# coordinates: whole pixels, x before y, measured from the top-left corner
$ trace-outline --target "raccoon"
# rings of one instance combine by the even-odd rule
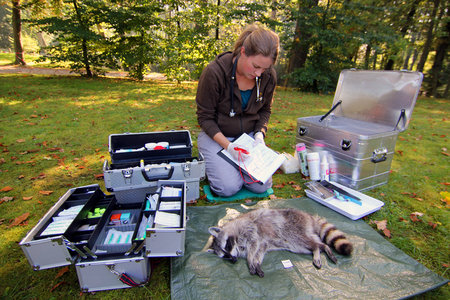
[[[314,216],[298,209],[267,209],[263,208],[254,210],[242,215],[220,227],[210,227],[209,232],[213,237],[208,251],[213,252],[220,257],[235,263],[239,257],[246,257],[250,273],[264,278],[264,273],[261,266],[265,253],[269,251],[280,250],[286,250],[301,254],[313,254],[313,265],[320,270],[322,264],[320,254],[323,250],[333,262],[338,263],[329,246],[333,247],[339,254],[350,255],[353,250],[353,246],[343,233],[325,219],[318,216]]]

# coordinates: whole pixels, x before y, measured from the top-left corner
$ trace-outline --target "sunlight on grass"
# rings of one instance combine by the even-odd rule
[[[1,187],[10,186],[13,190],[0,194],[14,199],[0,204],[1,223],[0,263],[0,275],[15,284],[0,283],[0,290],[7,288],[9,298],[80,298],[75,268],[59,279],[55,279],[59,269],[33,272],[17,244],[48,210],[68,189],[86,185],[99,184],[104,192],[104,181],[94,176],[102,173],[103,160],[109,159],[108,138],[110,134],[175,130],[190,130],[194,145],[193,154],[197,156],[196,141],[200,129],[197,124],[195,99],[196,83],[191,82],[178,85],[171,82],[138,82],[126,79],[106,78],[91,80],[75,76],[68,77],[27,76],[0,74],[0,177]],[[441,192],[448,192],[449,175],[447,150],[450,125],[447,115],[450,110],[450,101],[419,98],[408,130],[399,134],[393,159],[388,184],[366,193],[385,202],[383,209],[367,217],[364,222],[387,220],[393,237],[389,241],[440,275],[447,273],[448,253],[442,250],[447,244],[450,227],[448,220],[448,204],[443,202]],[[277,88],[266,143],[279,152],[294,153],[297,118],[314,115],[323,115],[331,106],[333,95],[320,96],[285,88]],[[170,298],[170,260],[164,260],[145,289],[105,292],[97,296],[108,299],[143,298]],[[295,198],[305,196],[304,190],[295,190],[289,182],[301,185],[306,181],[297,174],[278,173],[273,176],[275,195],[280,198]],[[21,226],[7,227],[14,219],[26,212],[31,214]],[[431,295],[440,300],[449,295],[449,288],[443,288]],[[414,222],[409,218],[412,212],[424,213],[421,222]],[[50,287],[61,281],[67,282],[50,293]],[[17,283],[31,282],[25,290]],[[212,205],[202,198],[197,205]],[[39,191],[53,191],[49,196]],[[434,230],[428,222],[437,223]]]

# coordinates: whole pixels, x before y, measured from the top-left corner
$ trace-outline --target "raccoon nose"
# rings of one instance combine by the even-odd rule
[[[231,257],[231,262],[234,263],[238,262],[237,261],[237,258],[234,256]]]

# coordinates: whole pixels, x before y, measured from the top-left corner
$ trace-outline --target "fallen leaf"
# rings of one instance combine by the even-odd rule
[[[423,199],[419,197],[415,197],[414,199],[415,199],[422,202],[423,200]]]
[[[55,277],[55,279],[56,279],[62,276],[67,272],[69,271],[69,267],[67,265],[66,267],[62,268]]]
[[[53,191],[48,191],[43,190],[39,191],[40,194],[45,195],[49,195],[53,193]]]
[[[403,156],[403,152],[404,151],[400,150],[395,151],[401,156]]]
[[[9,186],[7,186],[3,188],[0,190],[0,192],[7,192],[13,190],[13,188]]]
[[[387,220],[384,220],[380,221],[372,221],[377,225],[377,229],[382,231],[386,229],[387,229]]]
[[[437,224],[430,221],[429,220],[428,225],[430,225],[434,230],[437,226]]]
[[[273,200],[278,198],[275,196],[275,195],[271,194],[270,196],[269,194],[269,199]]]
[[[23,175],[19,175],[18,179],[22,179],[26,177]]]
[[[414,222],[421,222],[422,220],[418,218],[418,216],[422,216],[424,214],[418,213],[411,213],[410,215],[410,219]]]
[[[450,156],[450,154],[446,152],[442,152],[440,153],[446,156]]]
[[[31,200],[33,197],[34,196],[27,196],[29,197],[24,196],[23,199],[25,201]]]
[[[15,197],[11,197],[5,196],[6,197],[2,197],[0,200],[0,204],[4,202],[8,202],[13,200],[14,198]]]
[[[391,235],[390,230],[388,230],[387,228],[383,230],[383,233],[386,237],[391,238]]]
[[[10,228],[16,226],[23,222],[29,217],[30,213],[26,212],[28,213],[25,213],[20,216],[15,218],[14,221],[7,227]]]
[[[25,142],[25,139],[20,139],[16,140],[17,143],[21,143]]]
[[[286,185],[283,183],[281,184],[275,185],[272,187],[277,188],[282,188]]]
[[[441,182],[440,184],[448,186],[446,185],[450,185],[450,182]]]
[[[62,281],[58,283],[51,288],[50,292],[52,292],[58,287],[62,284],[63,284],[67,283],[64,281]]]
[[[297,191],[299,191],[303,189],[298,185],[292,185],[293,188]]]
[[[95,179],[103,179],[104,178],[104,174],[96,174],[94,175]]]

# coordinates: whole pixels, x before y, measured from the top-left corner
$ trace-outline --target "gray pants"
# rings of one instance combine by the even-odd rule
[[[211,188],[217,195],[227,197],[231,196],[237,193],[243,186],[254,193],[263,193],[272,186],[272,177],[264,184],[256,183],[250,184],[245,182],[252,182],[252,179],[243,174],[244,178],[243,179],[239,170],[217,154],[223,148],[203,131],[199,133],[197,143],[199,151],[203,156],[205,160],[205,164],[206,174]],[[253,137],[253,133],[249,134]],[[227,138],[231,141],[233,139]]]

